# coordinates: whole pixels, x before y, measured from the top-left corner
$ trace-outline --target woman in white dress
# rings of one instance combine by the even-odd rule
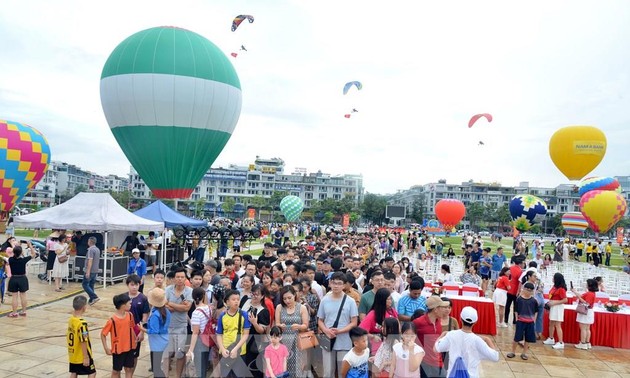
[[[61,285],[63,278],[68,277],[69,273],[68,259],[69,257],[69,245],[66,238],[65,233],[59,236],[59,241],[55,243],[53,247],[56,255],[54,264],[52,272],[52,276],[55,282],[55,291],[59,292],[65,289]]]

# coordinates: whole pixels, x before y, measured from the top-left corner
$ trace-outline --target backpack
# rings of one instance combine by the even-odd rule
[[[200,335],[201,340],[204,345],[210,348],[214,347],[216,344],[215,339],[216,341],[216,330],[213,318],[209,315],[210,311],[209,308],[207,313],[200,309],[200,311],[206,318],[207,322],[203,331]]]
[[[452,369],[450,374],[447,378],[470,378],[466,365],[464,361],[460,355],[455,361]]]

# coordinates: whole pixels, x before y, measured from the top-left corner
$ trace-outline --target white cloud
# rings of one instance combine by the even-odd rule
[[[630,3],[622,0],[596,3],[588,1],[529,2],[525,5],[502,1],[400,2],[279,0],[275,1],[228,0],[174,2],[170,1],[115,1],[105,2],[58,1],[4,1],[0,23],[0,116],[34,125],[48,137],[54,157],[103,174],[128,172],[128,163],[109,130],[100,106],[99,81],[103,64],[114,47],[126,37],[142,29],[162,25],[178,25],[208,37],[226,53],[239,52],[239,57],[233,60],[243,87],[243,110],[236,130],[215,165],[248,164],[257,156],[282,157],[289,166],[334,173],[362,173],[368,192],[389,192],[442,178],[455,182],[474,180],[499,181],[508,186],[527,180],[533,185],[550,186],[567,181],[548,158],[548,139],[557,128],[573,124],[591,124],[600,127],[609,137],[608,155],[593,174],[628,175],[625,140],[630,139],[630,98],[627,68],[630,63]],[[255,15],[254,24],[243,24],[235,34],[230,31],[231,18],[242,13]],[[484,111],[494,115],[492,124],[481,120],[472,130],[466,127],[471,115]],[[340,94],[344,82],[359,79],[364,85],[363,91]],[[360,111],[347,120],[342,116],[354,107]],[[249,51],[237,51],[242,43]]]

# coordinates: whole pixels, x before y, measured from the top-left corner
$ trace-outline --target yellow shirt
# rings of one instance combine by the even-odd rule
[[[605,247],[605,253],[609,254],[612,253],[612,246],[608,244]]]
[[[583,250],[584,248],[584,243],[580,243],[582,242],[578,243],[577,242],[576,248],[577,246],[577,249]]]
[[[84,357],[83,352],[81,347],[81,343],[85,342],[87,345],[88,358],[92,359],[92,353],[87,322],[83,319],[72,315],[68,321],[67,336],[69,363],[74,364],[82,364]]]

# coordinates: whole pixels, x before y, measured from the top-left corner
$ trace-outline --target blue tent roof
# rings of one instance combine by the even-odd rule
[[[207,221],[199,220],[187,217],[177,212],[169,207],[159,200],[157,200],[148,206],[134,212],[134,214],[143,218],[164,223],[166,227],[171,228],[179,225],[186,226],[207,226]]]

